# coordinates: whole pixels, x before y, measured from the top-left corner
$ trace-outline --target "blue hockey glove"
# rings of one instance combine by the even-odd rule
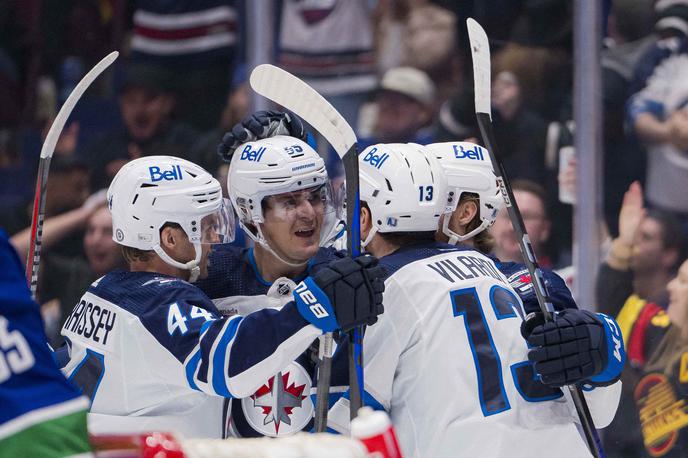
[[[249,142],[272,137],[278,135],[285,135],[295,137],[305,141],[306,137],[306,133],[303,124],[299,118],[293,114],[276,111],[258,111],[251,115],[242,119],[241,123],[236,124],[231,131],[225,133],[220,144],[217,146],[217,153],[227,162],[231,161],[232,156],[235,150],[242,144]]]
[[[298,284],[293,294],[298,310],[305,319],[325,332],[339,330],[346,331],[362,324],[373,325],[377,320],[377,316],[383,313],[382,297],[384,290],[385,270],[379,266],[376,258],[369,256],[361,256],[355,259],[345,258],[334,260],[311,277]]]
[[[617,381],[623,368],[625,360],[625,352],[618,324],[608,316],[578,309],[568,309],[555,314],[554,321],[545,323],[543,315],[539,312],[529,314],[521,325],[521,333],[531,347],[527,358],[534,363],[535,370],[544,384],[557,387],[581,382],[603,387]]]

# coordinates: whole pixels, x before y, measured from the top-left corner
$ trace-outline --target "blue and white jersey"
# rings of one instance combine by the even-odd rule
[[[173,430],[190,437],[222,437],[224,428],[222,419],[224,398],[251,396],[268,379],[304,351],[321,332],[302,318],[292,302],[279,310],[265,309],[247,316],[222,317],[212,301],[198,288],[180,279],[154,273],[121,271],[108,274],[92,284],[65,322],[62,333],[69,346],[69,360],[62,371],[93,400],[88,424],[93,432],[125,433],[144,430]]]
[[[379,260],[388,272],[384,297],[385,312],[376,324],[367,329],[364,340],[364,403],[389,412],[405,457],[504,456],[543,457],[553,454],[564,456],[589,456],[585,442],[574,425],[577,415],[562,390],[550,388],[539,383],[527,358],[527,345],[519,332],[524,313],[522,301],[492,259],[476,251],[437,243],[402,248]],[[603,427],[611,421],[617,407],[620,383],[606,388],[596,388],[586,395],[598,427]],[[344,433],[348,431],[348,401],[344,397],[331,410],[327,426]]]
[[[230,401],[227,431],[229,435],[239,437],[258,437],[263,436],[282,437],[313,428],[314,405],[310,395],[314,394],[315,357],[317,353],[317,341],[311,350],[306,351],[275,373],[264,379],[257,390],[249,396]],[[336,257],[336,250],[323,247],[309,263],[305,272],[299,278],[281,278],[271,283],[262,277],[256,264],[252,248],[240,248],[229,246],[219,246],[211,253],[207,278],[199,281],[195,284],[211,297],[222,314],[226,316],[243,315],[269,308],[278,310],[291,300],[294,286],[309,274]],[[335,379],[348,384],[347,372]],[[332,391],[345,391],[344,387],[333,384]]]
[[[45,444],[49,444],[68,454],[69,448],[67,444],[80,444],[85,441],[85,421],[81,426],[73,420],[69,423],[61,424],[59,419],[85,411],[88,407],[88,400],[61,374],[48,346],[38,306],[31,298],[22,266],[4,231],[0,230],[0,456],[14,456],[16,441],[32,439],[23,433],[32,431],[40,433],[40,423],[52,424],[51,437],[45,439]],[[24,452],[31,455],[38,450],[25,444]],[[71,441],[61,445],[59,439],[71,437]],[[50,456],[58,456],[56,449]]]

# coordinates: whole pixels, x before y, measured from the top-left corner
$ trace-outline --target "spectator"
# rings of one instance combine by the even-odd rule
[[[281,9],[277,56],[276,60],[277,64],[305,81],[326,98],[356,130],[359,108],[375,87],[377,80],[375,73],[375,54],[373,48],[373,30],[369,2],[365,0],[327,1],[317,1],[283,0]]]
[[[421,130],[429,125],[433,118],[435,90],[434,84],[423,71],[410,67],[398,67],[385,72],[375,99],[377,107],[377,114],[373,134],[376,140],[369,143],[399,143],[412,142],[424,144],[431,141],[428,133]]]
[[[120,94],[120,107],[124,128],[111,131],[105,134],[86,147],[83,158],[90,163],[93,172],[92,183],[94,189],[99,189],[107,186],[120,167],[130,160],[143,156],[156,155],[171,155],[179,157],[186,157],[196,139],[196,131],[186,124],[172,120],[171,115],[176,100],[168,84],[170,74],[161,67],[139,64],[131,64],[126,70],[125,81]]]
[[[673,275],[682,255],[684,238],[679,223],[671,215],[653,210],[647,211],[643,205],[642,190],[639,182],[633,182],[625,194],[619,217],[619,236],[612,241],[611,248],[600,269],[597,284],[597,300],[600,312],[613,316],[619,315],[619,322],[623,334],[627,335],[632,323],[645,302],[651,302],[665,308],[667,299],[666,284]]]
[[[358,146],[361,151],[372,144],[379,143],[403,143],[410,142],[422,144],[427,144],[433,141],[431,129],[425,129],[431,122],[434,117],[435,86],[428,76],[422,71],[412,67],[398,67],[387,71],[384,75],[376,93],[374,107],[374,118],[371,136],[359,140]],[[328,174],[336,184],[343,175],[341,162],[335,153],[331,150],[327,160]],[[361,130],[367,130],[361,125]]]
[[[642,198],[642,190],[639,183],[634,182],[625,194],[619,217],[619,236],[613,241],[606,259],[600,268],[597,281],[597,298],[598,310],[613,316],[618,314],[619,323],[628,353],[627,365],[622,375],[623,386],[619,411],[615,419],[605,432],[604,441],[609,457],[624,457],[647,456],[643,451],[641,428],[635,409],[634,394],[643,367],[659,345],[667,330],[668,319],[664,311],[667,301],[666,285],[675,272],[675,268],[682,257],[683,236],[680,224],[670,214],[644,210]]]
[[[131,42],[132,60],[138,64],[150,65],[168,73],[167,83],[176,96],[178,109],[175,114],[179,120],[199,130],[206,130],[214,127],[221,114],[228,92],[233,68],[238,51],[240,21],[237,6],[238,2],[234,0],[207,0],[191,2],[187,0],[137,0],[133,16],[133,30]]]
[[[80,208],[86,201],[89,195],[89,172],[83,161],[71,156],[61,156],[55,155],[51,162],[50,173],[46,188],[45,218],[59,217],[58,222],[69,220],[71,211]],[[12,240],[21,256],[25,256],[28,248],[30,233],[32,207],[33,201],[29,200],[16,207],[13,211],[3,215],[0,225],[4,226],[9,234],[14,234]],[[81,246],[82,235],[77,229],[68,231],[68,236],[59,238],[60,244],[52,244],[50,240],[52,236],[50,227],[44,227],[44,233],[43,246],[44,250],[50,249],[66,256],[77,256],[83,253]],[[59,224],[54,227],[59,231]],[[16,243],[21,239],[22,243]]]
[[[639,319],[630,336],[632,346],[638,333],[656,337],[650,345],[645,337],[642,348],[647,356],[642,365],[635,364],[625,369],[623,381],[625,388],[620,407],[614,422],[604,433],[613,432],[613,436],[605,435],[607,456],[628,458],[643,457],[685,457],[688,453],[688,424],[686,420],[685,405],[688,398],[688,380],[686,376],[686,362],[688,358],[688,261],[684,261],[677,274],[667,285],[669,297],[667,311],[656,315],[651,319]]]
[[[602,51],[603,119],[604,177],[603,182],[604,188],[603,199],[605,219],[610,232],[615,238],[618,234],[618,216],[625,191],[634,180],[644,180],[645,168],[645,152],[642,145],[628,137],[624,129],[624,116],[625,106],[631,94],[630,89],[634,69],[639,59],[656,42],[656,37],[652,33],[654,20],[653,0],[614,0],[607,24],[609,37],[606,41],[608,47]]]
[[[515,180],[512,184],[512,189],[532,245],[540,266],[548,268],[552,268],[553,262],[546,250],[546,244],[549,239],[551,223],[547,214],[545,200],[545,190],[536,183],[524,180]],[[506,208],[502,208],[498,213],[496,220],[490,231],[495,239],[494,255],[503,262],[508,261],[522,263],[523,261],[518,240],[508,215]]]
[[[537,114],[525,106],[520,81],[516,74],[508,70],[502,70],[497,72],[492,85],[492,93],[493,121],[496,143],[502,147],[504,167],[513,179],[526,179],[542,184],[545,180],[545,171],[544,154],[546,125],[544,120]]]
[[[119,247],[112,238],[112,219],[106,205],[102,202],[95,206],[87,220],[83,241],[85,258],[66,258],[59,256],[45,256],[40,285],[41,307],[47,335],[50,342],[54,347],[59,347],[63,341],[60,330],[66,318],[82,295],[92,282],[109,272],[118,268],[125,268],[124,258]]]
[[[688,54],[688,1],[660,0],[655,7],[658,17],[655,27],[661,37],[638,62],[633,85],[635,89],[627,109],[628,124],[634,135],[647,145],[646,195],[649,206],[674,213],[684,225],[688,225],[688,201],[680,191],[688,180],[688,144],[685,140],[688,136],[688,123],[686,113],[688,98],[688,68],[684,63]]]

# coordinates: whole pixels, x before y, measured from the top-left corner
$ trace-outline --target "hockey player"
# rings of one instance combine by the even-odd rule
[[[262,132],[263,124],[269,126],[268,113],[263,117],[249,117],[225,136],[220,148],[224,158],[231,161],[228,178],[229,195],[243,231],[255,242],[252,248],[219,247],[211,252],[208,278],[195,283],[210,296],[224,314],[243,314],[269,307],[280,307],[289,300],[296,283],[338,257],[330,243],[341,229],[337,224],[340,220],[339,210],[334,198],[322,158],[304,141],[303,128],[298,120],[288,125],[290,130]],[[312,427],[314,407],[311,396],[316,370],[314,352],[308,350],[274,374],[267,377],[255,393],[241,399],[231,399],[228,434],[241,437],[272,436],[286,436]],[[344,384],[349,383],[345,371],[332,379]],[[331,390],[338,392],[345,390],[344,386],[334,385]],[[260,139],[248,127],[268,138]],[[272,135],[283,133],[293,136]]]
[[[389,411],[405,456],[549,456],[557,451],[568,456],[588,456],[586,445],[573,423],[576,413],[559,389],[536,383],[526,345],[520,332],[523,315],[521,301],[492,260],[480,252],[433,241],[449,196],[445,175],[434,154],[425,152],[419,145],[374,145],[359,154],[361,193],[361,232],[367,251],[378,256],[388,275],[384,300],[386,312],[378,324],[367,331],[364,341],[366,403]],[[622,363],[614,357],[613,339],[616,328],[603,319],[595,318],[581,322],[562,319],[546,325],[547,341],[543,337],[542,326],[527,334],[538,359],[547,354],[550,368],[561,367],[568,359],[587,360],[591,373],[564,372],[576,381],[605,384],[616,381]],[[618,400],[618,389],[603,389],[590,404],[599,426],[604,426],[612,419]],[[348,405],[344,398],[331,409],[329,425],[343,432],[348,429]],[[558,336],[572,334],[581,339],[564,344]]]
[[[0,457],[37,456],[51,458],[83,455],[90,451],[86,426],[86,412],[88,408],[88,400],[69,384],[60,372],[51,355],[43,328],[38,306],[31,298],[22,266],[4,231],[0,231],[0,407]]]
[[[491,254],[495,240],[487,229],[493,225],[498,212],[504,204],[487,150],[479,145],[469,142],[445,142],[426,145],[427,149],[437,157],[447,178],[449,189],[449,204],[441,221],[436,239],[453,245],[460,244],[473,247],[484,254]],[[527,313],[540,311],[527,267],[523,263],[505,262],[492,258],[498,268],[507,278],[522,300]],[[543,269],[544,278],[555,309],[578,308],[569,290],[562,278],[549,269]]]
[[[129,272],[113,272],[94,282],[64,324],[62,332],[68,342],[70,358],[63,371],[92,401],[89,425],[92,432],[127,433],[145,430],[171,430],[193,437],[222,437],[224,428],[221,417],[224,398],[250,396],[268,379],[300,354],[323,332],[349,328],[360,323],[373,323],[381,310],[380,297],[383,287],[374,258],[364,257],[353,260],[345,258],[322,268],[321,272],[298,285],[292,300],[279,310],[267,309],[244,316],[223,317],[208,297],[196,287],[187,282],[204,277],[210,245],[230,240],[228,229],[233,226],[227,215],[219,183],[200,167],[182,159],[164,156],[151,156],[132,161],[119,170],[108,191],[108,201],[113,220],[113,238],[121,245],[130,268]],[[302,397],[298,387],[288,386],[291,396],[287,402],[298,403]],[[280,404],[275,404],[266,402],[266,409]]]

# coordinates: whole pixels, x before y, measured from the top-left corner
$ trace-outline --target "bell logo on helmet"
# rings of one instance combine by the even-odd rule
[[[152,182],[156,182],[164,180],[168,181],[181,180],[183,179],[181,168],[179,165],[173,165],[170,170],[161,171],[160,167],[154,166],[149,167],[150,178]]]
[[[369,162],[371,166],[376,167],[374,168],[380,169],[383,164],[390,155],[386,153],[380,154],[374,154],[378,151],[376,147],[370,150],[366,155],[363,160],[363,162]]]
[[[250,144],[245,146],[241,153],[240,160],[245,160],[255,162],[260,162],[262,156],[266,149],[266,147],[261,147],[256,150],[252,149]]]
[[[484,161],[484,157],[483,152],[481,147],[477,145],[472,149],[465,150],[462,145],[453,145],[454,154],[456,159],[461,159],[465,158],[467,159]]]

